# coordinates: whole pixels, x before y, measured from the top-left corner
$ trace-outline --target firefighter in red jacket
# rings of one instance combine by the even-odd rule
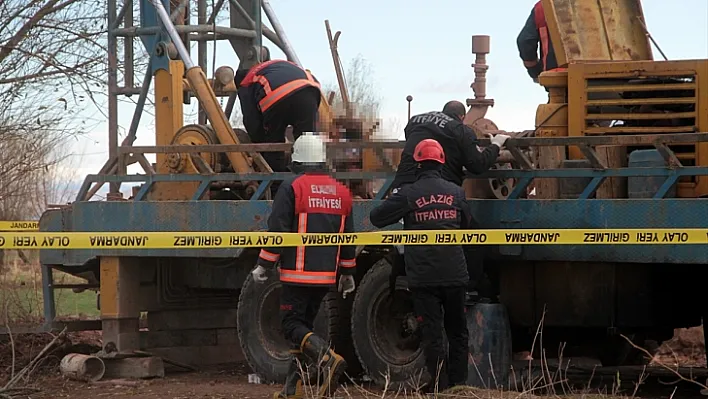
[[[552,70],[558,67],[553,47],[549,36],[547,24],[543,8],[542,1],[539,0],[535,5],[522,30],[517,38],[517,45],[521,59],[531,78],[537,83],[539,75],[543,72]],[[539,55],[539,44],[540,46],[540,58]]]
[[[314,76],[294,63],[284,60],[271,60],[256,65],[249,69],[239,69],[235,74],[235,81],[238,91],[244,127],[253,143],[284,143],[286,130],[289,125],[293,127],[293,135],[295,140],[304,132],[315,132],[319,105],[321,100],[320,84]],[[276,173],[288,171],[284,152],[265,152],[261,154]]]
[[[256,268],[251,272],[255,282],[267,281],[267,269],[272,269],[280,261],[280,280],[282,284],[280,311],[284,336],[293,344],[291,364],[283,391],[275,393],[274,398],[303,398],[302,378],[298,364],[307,358],[316,364],[323,373],[319,390],[320,396],[334,390],[347,365],[342,357],[329,348],[329,343],[313,333],[313,322],[324,297],[332,286],[336,285],[339,274],[338,289],[345,297],[355,289],[356,254],[354,246],[311,246],[307,247],[274,247],[261,249]],[[291,167],[296,176],[283,182],[279,188],[272,205],[272,212],[268,221],[269,232],[323,233],[354,233],[352,214],[352,195],[348,188],[324,173],[326,159],[324,143],[320,136],[310,133],[304,133],[294,142]]]

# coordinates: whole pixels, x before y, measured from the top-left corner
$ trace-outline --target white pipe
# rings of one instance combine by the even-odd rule
[[[269,1],[270,0],[262,0],[262,5],[265,12],[273,27],[273,29],[280,39],[282,43],[284,52],[287,57],[293,62],[299,66],[302,67],[301,63],[290,43],[286,35],[282,26],[279,22]]]

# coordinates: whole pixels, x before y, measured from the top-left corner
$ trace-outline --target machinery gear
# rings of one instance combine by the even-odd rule
[[[313,333],[308,333],[303,340],[301,344],[301,351],[315,363],[320,371],[321,379],[321,384],[318,390],[318,396],[323,397],[332,391],[336,390],[339,380],[348,366],[344,358],[330,349],[328,343]]]
[[[291,159],[292,162],[305,163],[326,163],[326,151],[325,144],[321,136],[312,132],[304,132],[293,144]]]
[[[445,154],[443,149],[439,142],[435,140],[431,139],[427,139],[420,141],[416,146],[414,150],[414,159],[416,162],[429,161],[435,161],[444,164],[445,162]]]
[[[171,145],[206,145],[219,144],[219,141],[214,131],[210,126],[194,124],[184,126],[177,131],[173,138]],[[167,156],[167,163],[171,173],[184,173],[188,166],[196,172],[199,170],[192,160],[189,154],[172,153]],[[221,170],[222,158],[222,154],[204,152],[198,154],[213,171],[218,172]]]

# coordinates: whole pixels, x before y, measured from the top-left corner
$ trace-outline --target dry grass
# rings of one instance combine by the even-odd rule
[[[24,257],[30,262],[26,262],[13,251],[5,251],[4,264],[0,265],[0,323],[12,325],[39,325],[43,320],[43,301],[41,268],[39,264],[37,251],[24,251]],[[54,294],[58,316],[75,318],[83,318],[97,315],[95,296],[94,292],[88,291],[78,294],[68,290],[55,290]],[[62,272],[54,271],[54,284],[70,284],[83,283],[83,280]]]
[[[435,397],[440,398],[520,399],[548,397],[571,399],[605,399],[642,397],[637,394],[647,378],[643,374],[635,381],[622,381],[619,375],[599,388],[595,384],[596,376],[590,376],[586,384],[573,383],[566,373],[569,362],[559,359],[553,362],[545,358],[545,351],[541,350],[540,367],[537,362],[522,370],[515,370],[517,382],[505,384],[506,388],[502,390],[488,390],[470,387],[458,387],[431,395],[418,394],[415,389],[397,391],[370,389],[361,385],[350,384],[339,389],[336,398],[407,398],[411,399]],[[42,288],[40,268],[35,254],[25,252],[26,261],[6,250],[5,263],[0,269],[0,324],[8,325],[37,323],[41,321],[42,307]],[[705,360],[702,328],[677,329],[674,338],[663,345],[651,364],[677,373],[674,382],[685,379],[676,372],[678,366],[705,366]],[[7,381],[20,370],[29,365],[55,336],[48,334],[14,334],[11,340],[0,340],[0,380]],[[32,374],[46,370],[55,372],[61,356],[70,350],[89,353],[100,346],[100,333],[66,334],[52,345],[51,351],[44,355],[42,361],[32,365]],[[58,308],[64,308],[58,313],[67,316],[82,317],[91,312],[96,315],[94,295],[89,291],[84,303],[75,299],[81,297],[68,290],[56,290],[55,295]],[[55,283],[79,283],[83,280],[63,273],[55,272]],[[536,333],[534,348],[543,347],[543,319]],[[307,397],[315,397],[315,386],[306,386]]]

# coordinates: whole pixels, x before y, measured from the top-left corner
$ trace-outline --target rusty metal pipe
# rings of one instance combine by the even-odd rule
[[[185,65],[186,69],[185,75],[190,84],[216,133],[221,144],[238,144],[239,142],[227,118],[220,106],[213,90],[209,84],[206,76],[201,68],[193,63],[186,48],[181,40],[164,7],[159,0],[151,0],[157,11],[166,31],[174,43],[181,58]],[[243,153],[226,153],[235,171],[240,172],[245,172],[252,171],[251,166]]]
[[[124,41],[124,86],[129,87],[133,87],[135,83],[134,80],[134,44],[132,39]],[[129,28],[133,26],[133,0],[125,0],[124,7],[126,11],[124,17],[124,27]]]

